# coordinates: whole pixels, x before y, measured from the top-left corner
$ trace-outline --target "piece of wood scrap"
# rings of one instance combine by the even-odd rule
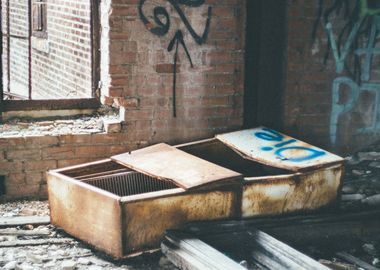
[[[31,225],[45,225],[50,224],[50,217],[48,216],[19,216],[15,217],[1,217],[0,220],[0,227],[13,227],[26,225],[30,224]]]
[[[23,240],[17,240],[0,242],[0,247],[8,247],[27,246],[43,245],[58,244],[68,244],[75,243],[75,240],[74,240],[70,238],[49,238],[47,239],[43,239]]]
[[[165,241],[161,244],[162,251],[174,265],[183,270],[191,270],[189,269],[202,270],[206,269],[215,270],[240,270],[246,269],[228,257],[202,241],[189,235],[178,232],[171,231],[167,232]]]

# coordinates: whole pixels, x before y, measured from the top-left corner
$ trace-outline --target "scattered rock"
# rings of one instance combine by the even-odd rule
[[[345,160],[346,160],[348,165],[357,165],[361,163],[360,159],[356,158],[358,157],[348,156],[350,157],[346,157]]]
[[[363,245],[362,248],[367,254],[374,256],[378,253],[377,252],[373,244],[367,243]]]
[[[78,259],[78,264],[87,265],[91,264],[91,261],[89,259],[81,257],[81,258]]]
[[[43,262],[43,257],[41,257],[41,256],[29,253],[28,252],[27,257],[31,262],[39,264]]]
[[[33,230],[34,228],[34,226],[30,224],[26,224],[28,225],[24,225],[23,228],[23,229],[28,230]]]
[[[5,264],[3,269],[10,270],[16,269],[18,263],[15,261],[11,261]]]
[[[358,194],[359,193],[355,194],[348,194],[342,195],[342,201],[355,201],[362,200],[366,198],[366,196],[362,194]]]
[[[380,194],[376,194],[376,195],[371,196],[364,199],[362,199],[362,202],[371,206],[379,206],[380,204]]]
[[[25,208],[20,211],[20,215],[32,216],[37,214],[37,211],[34,209],[29,208]]]
[[[352,174],[356,175],[357,176],[361,176],[365,174],[366,174],[366,172],[362,170],[358,170],[354,169],[356,170],[352,170]]]
[[[29,264],[25,263],[22,264],[17,266],[17,270],[35,270],[35,268]]]
[[[48,262],[44,265],[45,267],[46,268],[55,267],[57,264],[55,260]]]
[[[379,267],[380,265],[380,260],[378,258],[374,258],[372,262],[372,265],[376,266],[374,267]]]
[[[239,262],[239,265],[243,266],[243,267],[248,269],[248,264],[246,260],[243,260]]]
[[[369,166],[369,167],[374,168],[380,168],[380,161],[374,161],[370,163]]]
[[[380,152],[376,152],[372,151],[373,152],[360,152],[358,153],[358,157],[360,161],[366,161],[364,160],[372,161],[380,159]]]
[[[168,258],[164,256],[162,256],[159,261],[159,266],[165,268],[163,267],[167,267],[167,266],[172,264]]]
[[[354,187],[349,185],[345,185],[344,187],[343,185],[342,192],[345,194],[352,194],[356,192],[357,192],[357,188]]]
[[[99,266],[95,265],[92,265],[88,267],[88,270],[102,270],[103,268]]]
[[[61,265],[61,269],[64,270],[74,270],[76,267],[77,263],[75,261],[69,260],[67,261],[63,261]]]

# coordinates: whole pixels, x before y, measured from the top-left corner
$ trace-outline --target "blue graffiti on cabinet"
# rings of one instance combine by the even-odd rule
[[[204,29],[202,34],[198,34],[193,27],[180,6],[195,8],[203,6],[206,0],[168,0],[167,2],[173,7],[193,39],[198,45],[204,44],[207,40],[209,32],[211,20],[212,7],[210,5],[207,10],[207,17],[205,23]],[[153,10],[153,19],[156,26],[152,23],[144,13],[143,8],[146,0],[140,0],[138,9],[140,18],[147,29],[153,34],[160,37],[165,36],[169,31],[171,26],[169,12],[162,6],[156,6]],[[176,117],[176,79],[179,45],[181,45],[184,50],[191,67],[194,68],[191,56],[184,39],[184,32],[178,28],[169,43],[167,49],[168,52],[172,52],[174,48],[173,61],[173,90],[172,92],[173,116]]]
[[[263,128],[262,131],[254,133],[255,137],[264,140],[268,142],[272,142],[272,144],[262,147],[261,150],[266,152],[273,151],[274,155],[279,159],[297,163],[311,160],[317,158],[326,154],[326,152],[310,147],[304,146],[300,146],[294,145],[301,142],[295,139],[286,139],[285,136],[273,130],[267,128]],[[292,156],[295,152],[297,156]]]

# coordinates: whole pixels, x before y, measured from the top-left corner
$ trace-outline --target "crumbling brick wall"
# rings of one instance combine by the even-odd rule
[[[129,141],[125,133],[119,133],[117,134],[91,134],[71,135],[49,136],[37,136],[0,138],[0,175],[5,176],[5,190],[1,190],[0,198],[5,199],[13,199],[27,197],[33,197],[46,198],[46,171],[50,169],[54,169],[107,158],[113,155],[141,147],[141,142]]]
[[[167,35],[158,36],[149,31],[151,24],[145,25],[139,13],[139,3],[144,1],[126,0],[102,0],[101,5],[101,60],[102,102],[120,108],[120,117],[124,121],[121,133],[105,134],[19,137],[0,138],[0,175],[5,176],[5,194],[0,198],[11,199],[26,197],[46,196],[46,170],[100,159],[162,141],[174,144],[209,137],[224,131],[241,128],[243,120],[244,56],[245,17],[245,1],[227,0],[206,0],[204,4],[198,7],[178,6],[198,35],[202,35],[208,16],[210,20],[207,38],[199,45],[191,35],[183,20],[170,4],[147,0],[143,7],[144,12],[151,22],[152,8],[162,5],[167,10],[171,23]],[[181,30],[194,67],[191,67],[182,43],[178,45],[178,60],[176,90],[176,117],[173,116],[173,68],[175,48],[169,53],[167,48],[177,30]],[[210,8],[211,14],[207,16]]]

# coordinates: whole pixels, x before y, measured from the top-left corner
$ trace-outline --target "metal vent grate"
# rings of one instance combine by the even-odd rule
[[[141,173],[135,172],[126,172],[88,179],[81,181],[110,192],[115,194],[119,196],[127,196],[157,191],[176,188],[178,187],[176,185],[168,181],[161,180],[154,178],[148,176]]]

